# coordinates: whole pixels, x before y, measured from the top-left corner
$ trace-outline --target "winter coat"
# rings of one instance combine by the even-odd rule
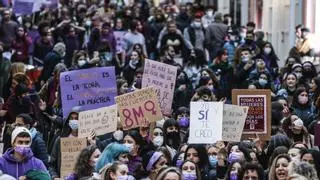
[[[43,139],[42,138],[41,134],[38,131],[35,136],[32,139],[32,141],[31,148],[35,157],[39,159],[48,167],[48,154],[46,145]]]
[[[4,173],[12,176],[16,178],[17,180],[20,176],[24,176],[28,170],[40,170],[47,171],[46,167],[45,166],[42,161],[34,157],[34,156],[31,150],[29,152],[25,158],[25,159],[20,162],[13,157],[14,150],[13,148],[9,148],[1,158],[0,156],[0,168],[3,172]]]

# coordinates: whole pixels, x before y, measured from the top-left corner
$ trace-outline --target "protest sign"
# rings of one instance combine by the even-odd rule
[[[240,142],[243,129],[244,125],[247,115],[249,107],[243,107],[241,106],[224,104],[223,111],[223,124],[222,139],[223,141],[234,142]]]
[[[85,149],[83,148],[87,147],[87,142],[86,138],[62,138],[60,139],[61,161],[60,174],[61,176],[59,177],[64,177],[71,174],[73,172],[76,161],[78,156],[82,149]]]
[[[151,60],[146,59],[145,62],[144,71],[142,79],[142,87],[147,87],[151,86],[155,87],[158,98],[162,112],[163,114],[167,115],[171,115],[172,113],[172,103],[174,94],[175,84],[177,73],[177,67]]]
[[[190,124],[189,139],[188,143],[193,144],[212,144],[218,141],[222,140],[223,108],[223,102],[191,102],[190,119]]]
[[[159,103],[157,97],[156,93],[153,87],[146,88],[122,95],[115,98],[116,102],[118,106],[118,111],[120,115],[120,119],[122,123],[123,129],[126,130],[138,127],[144,126],[144,127],[148,126],[148,122],[154,122],[162,119],[162,116]]]
[[[34,1],[35,0],[15,0],[13,3],[13,13],[17,15],[28,15],[33,13]]]
[[[83,110],[89,110],[112,105],[115,104],[114,98],[117,94],[116,82],[115,71],[114,67],[97,67],[99,68],[94,68],[64,72],[60,74],[60,78],[61,96],[63,112],[63,117],[66,118],[74,106],[81,106]]]
[[[320,146],[320,122],[317,122],[314,128],[315,135],[314,137],[315,141],[314,139],[315,143],[315,146]]]
[[[128,32],[126,31],[114,31],[113,33],[115,37],[116,41],[116,52],[119,53],[124,51],[125,47],[124,40],[124,35]]]
[[[269,140],[271,133],[271,94],[270,90],[255,89],[251,90],[245,89],[233,89],[232,92],[232,103],[237,105],[244,106],[248,106],[249,108],[247,116],[243,130],[243,138],[246,139],[250,138],[254,138],[257,133],[262,140]]]
[[[79,132],[79,137],[87,137],[89,136],[91,131],[94,131],[97,136],[105,134],[111,132],[116,131],[117,127],[117,107],[116,105],[112,105],[112,106],[91,110],[79,112],[79,127],[78,134]]]

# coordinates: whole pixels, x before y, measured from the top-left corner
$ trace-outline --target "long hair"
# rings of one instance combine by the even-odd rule
[[[187,160],[187,156],[188,150],[193,148],[194,149],[197,151],[199,158],[199,162],[197,164],[201,170],[203,170],[207,168],[210,168],[210,165],[208,156],[207,151],[204,145],[196,144],[192,144],[188,145],[188,146],[186,150],[185,155],[184,157],[186,161]]]
[[[277,161],[281,158],[283,158],[287,159],[288,163],[290,163],[291,159],[289,155],[287,154],[281,154],[277,156],[273,161],[269,171],[269,180],[274,180],[278,179],[276,177],[276,165]]]
[[[81,151],[79,157],[78,155],[77,161],[75,166],[74,171],[78,178],[89,176],[91,176],[94,170],[94,166],[93,168],[89,163],[90,158],[93,153],[94,153],[96,149],[98,149],[96,145],[91,145],[85,148]]]

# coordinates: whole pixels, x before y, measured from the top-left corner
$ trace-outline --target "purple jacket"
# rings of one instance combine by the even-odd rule
[[[42,161],[34,157],[34,156],[31,150],[25,159],[21,162],[19,162],[14,158],[13,154],[14,150],[13,148],[9,148],[1,158],[0,156],[0,168],[3,172],[5,174],[11,175],[17,179],[21,176],[24,176],[28,170],[40,170],[47,171],[46,167],[45,166]]]

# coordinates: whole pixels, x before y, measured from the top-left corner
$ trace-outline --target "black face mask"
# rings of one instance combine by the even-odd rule
[[[181,141],[180,137],[180,133],[175,131],[173,132],[167,132],[167,141],[168,145],[172,146],[174,149],[178,149],[179,147],[180,141]]]
[[[245,42],[247,44],[252,44],[253,40],[249,39],[246,39]]]

